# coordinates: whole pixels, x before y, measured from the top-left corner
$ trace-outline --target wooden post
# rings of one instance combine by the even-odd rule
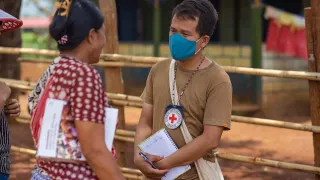
[[[251,56],[251,67],[254,68],[261,68],[262,66],[262,17],[261,19],[262,12],[262,8],[260,2],[260,0],[255,0],[254,3],[251,8],[251,29],[252,33],[251,46],[252,51]],[[262,88],[261,77],[256,76],[252,76],[254,98],[253,96],[253,102],[259,105],[263,104],[262,103]]]
[[[153,19],[153,45],[154,43],[153,52],[153,56],[158,57],[160,56],[160,35],[161,23],[161,19],[160,0],[154,0],[154,4]]]
[[[219,36],[220,42],[225,43],[231,43],[235,41],[235,35],[234,30],[236,26],[236,22],[234,16],[235,18],[235,12],[236,14],[235,8],[239,8],[240,7],[235,7],[235,3],[237,3],[233,0],[221,0],[219,3],[220,8],[219,15],[219,25],[220,23],[219,30]]]
[[[106,42],[103,53],[110,53],[114,54],[119,53],[118,31],[117,26],[117,14],[115,0],[99,0],[99,5],[101,10],[104,15],[105,21],[104,21],[106,28]],[[104,70],[105,74],[106,86],[106,91],[112,93],[124,93],[124,89],[121,71],[121,67],[105,67]],[[125,154],[126,144],[123,142],[116,141],[116,149],[118,156],[118,164],[123,167],[125,166]],[[125,129],[124,108],[123,106],[113,106],[119,109],[119,119],[118,128]]]
[[[305,8],[306,28],[306,35],[308,54],[309,58],[308,65],[308,70],[311,72],[320,72],[320,32],[320,12],[316,12],[320,10],[320,0],[311,0],[311,8]],[[309,86],[311,114],[312,124],[316,126],[320,126],[320,83],[315,81],[309,81]],[[320,167],[320,133],[313,133],[314,156],[315,162],[315,166]],[[315,180],[320,180],[320,175],[315,175]]]

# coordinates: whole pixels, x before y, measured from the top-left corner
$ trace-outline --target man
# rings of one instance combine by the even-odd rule
[[[175,87],[169,87],[169,72],[171,60],[162,61],[153,66],[148,77],[145,89],[142,95],[142,99],[144,100],[140,120],[136,130],[134,160],[136,165],[148,179],[159,179],[170,169],[176,167],[191,164],[191,169],[176,179],[200,179],[194,163],[201,158],[208,161],[215,162],[214,150],[218,147],[223,130],[230,130],[230,125],[232,102],[232,86],[228,75],[219,65],[204,56],[204,48],[207,46],[216,26],[218,18],[217,12],[212,4],[207,0],[185,0],[173,10],[170,30],[169,35],[169,44],[171,53],[174,60],[174,80],[177,86],[177,93],[171,93],[170,88],[174,91]],[[167,130],[179,149],[177,152],[165,158],[148,154],[148,159],[154,163],[157,169],[153,169],[139,154],[140,150],[137,145],[163,127]],[[193,139],[190,143],[186,144],[185,140],[180,127],[182,120],[185,124]],[[178,111],[182,113],[184,117],[172,116],[180,113],[171,114],[167,112],[176,112]],[[171,102],[176,98],[178,102]]]
[[[11,117],[16,117],[20,115],[20,106],[19,102],[15,99],[9,99],[9,98],[11,94],[11,90],[5,83],[1,82],[0,83],[0,180],[8,180],[9,176],[10,162],[10,147],[11,149],[9,134],[8,123],[6,117],[6,116]],[[1,20],[1,15],[0,18]],[[1,36],[1,31],[0,34]]]

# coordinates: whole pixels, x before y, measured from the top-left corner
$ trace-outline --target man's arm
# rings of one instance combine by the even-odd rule
[[[216,148],[219,144],[221,136],[223,131],[223,127],[205,125],[203,134],[194,139],[193,141],[187,144],[173,154],[155,164],[158,168],[163,169],[169,169],[180,166],[188,165],[194,162],[200,158],[204,156],[210,151]]]
[[[134,145],[134,161],[136,165],[142,172],[147,178],[160,178],[165,174],[169,171],[164,169],[160,170],[154,169],[139,155],[140,150],[138,146],[139,144],[150,136],[152,135],[152,128],[153,110],[153,106],[150,104],[144,103],[143,105],[141,114],[138,126],[137,126]],[[147,154],[146,154],[150,161],[155,163],[164,158]]]
[[[149,104],[145,103],[143,105],[141,114],[139,122],[137,128],[136,127],[136,132],[134,146],[134,158],[139,157],[139,154],[140,150],[138,147],[139,144],[150,136],[152,135],[152,126],[153,106]]]

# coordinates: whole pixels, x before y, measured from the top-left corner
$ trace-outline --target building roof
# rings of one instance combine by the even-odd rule
[[[49,27],[50,23],[50,18],[44,17],[29,17],[25,18],[21,18],[21,19],[23,22],[23,24],[21,28],[24,29],[42,29],[46,28],[45,29]]]

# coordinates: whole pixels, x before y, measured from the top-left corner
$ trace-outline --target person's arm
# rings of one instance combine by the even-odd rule
[[[142,109],[139,122],[137,128],[136,127],[136,132],[134,144],[134,158],[136,161],[136,158],[140,156],[139,154],[140,150],[138,147],[139,144],[150,136],[152,135],[152,122],[153,106],[149,104],[145,103],[144,103],[142,107]]]
[[[0,83],[0,112],[4,107],[5,105],[7,100],[10,96],[11,92],[11,90],[5,83],[1,82]]]
[[[5,112],[6,116],[13,117],[17,117],[19,116],[21,111],[20,106],[20,104],[17,99],[9,99],[8,101],[7,99],[6,105],[6,109],[5,109],[6,111]]]
[[[81,145],[81,149],[88,163],[95,173],[100,179],[104,179],[123,180],[125,179],[122,174],[117,164],[115,159],[112,154],[107,148],[105,143],[104,134],[104,125],[102,124],[95,123],[83,121],[75,121],[78,137]]]
[[[74,117],[75,124],[81,149],[88,163],[100,180],[103,179],[125,180],[111,152],[107,148],[105,142],[105,135],[104,130],[105,116],[109,114],[105,114],[105,94],[102,85],[101,79],[98,73],[92,68],[86,68],[82,67],[77,69],[75,81],[73,89],[69,90],[73,93],[70,95],[71,113]],[[79,72],[83,71],[83,73]]]
[[[163,169],[164,170],[153,169],[139,154],[140,150],[138,146],[139,144],[150,136],[152,135],[153,115],[153,83],[152,78],[154,69],[152,68],[148,76],[147,83],[146,81],[146,86],[142,95],[142,98],[144,101],[140,118],[136,131],[134,146],[134,162],[138,169],[148,178],[154,178],[158,179],[164,176],[168,171]],[[145,153],[149,160],[154,163],[159,161],[164,158],[163,157],[155,156]]]
[[[136,129],[136,132],[134,146],[134,160],[136,164],[136,160],[140,160],[139,155],[140,150],[138,146],[141,142],[147,138],[152,135],[153,115],[153,68],[151,68],[151,70],[148,76],[146,83],[146,85],[142,94],[141,97],[144,102],[142,106],[142,109],[138,125]]]
[[[224,129],[229,129],[231,120],[232,100],[232,90],[231,83],[225,82],[220,84],[209,89],[209,91],[206,106],[204,112],[204,129],[203,133],[192,141],[181,148],[173,154],[155,164],[161,169],[169,169],[175,167],[191,164],[192,163],[218,147],[222,134]]]
[[[138,169],[148,178],[160,178],[164,176],[168,171],[169,170],[164,169],[160,170],[156,169],[153,169],[139,154],[140,150],[138,146],[139,144],[150,136],[152,135],[152,124],[153,106],[149,104],[145,103],[144,102],[142,109],[141,115],[138,126],[137,126],[134,145],[134,162]],[[163,159],[163,157],[157,156],[152,155],[145,153],[148,158],[151,162],[155,163]]]

